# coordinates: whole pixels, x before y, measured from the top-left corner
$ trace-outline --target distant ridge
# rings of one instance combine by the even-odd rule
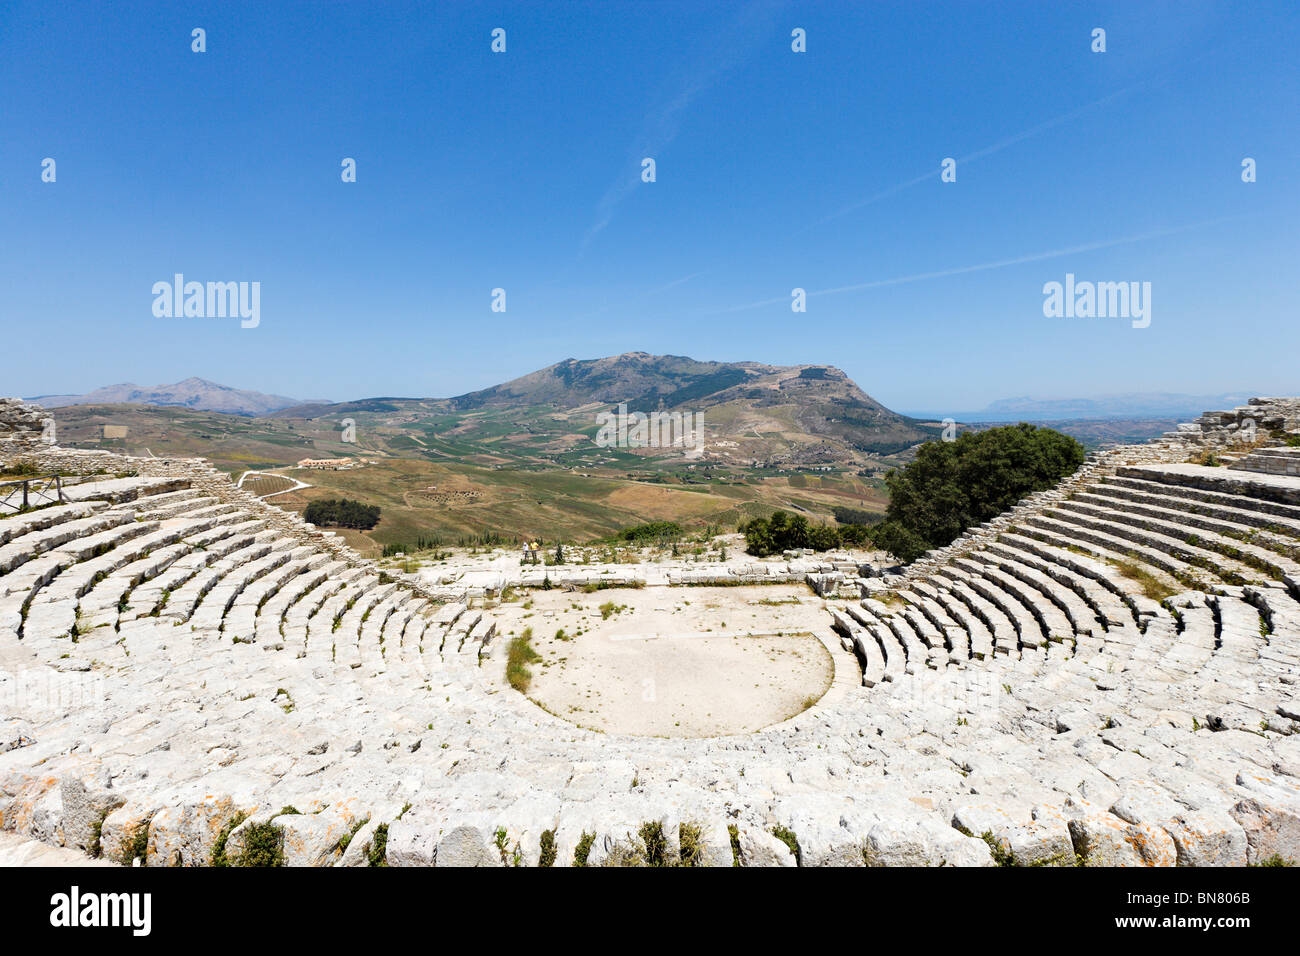
[[[288,397],[232,388],[197,377],[191,377],[175,384],[144,387],[129,383],[108,386],[80,395],[43,395],[25,399],[47,408],[92,404],[139,404],[176,407],[246,416],[265,415],[304,402]]]
[[[982,410],[911,413],[917,418],[939,418],[950,417],[962,422],[1046,421],[1158,418],[1190,419],[1197,417],[1207,410],[1231,408],[1246,403],[1254,393],[1248,392],[1201,395],[1153,392],[1111,394],[1089,398],[1037,399],[1029,397],[1006,398],[991,403]]]

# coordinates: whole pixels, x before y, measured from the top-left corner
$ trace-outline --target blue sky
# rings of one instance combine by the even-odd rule
[[[0,29],[0,329],[0,393],[28,395],[202,378],[297,397],[446,396],[490,385],[561,360],[639,350],[721,360],[837,364],[880,401],[898,409],[974,409],[1006,396],[1069,397],[1135,391],[1299,393],[1300,315],[1296,291],[1300,156],[1300,7],[1293,3],[736,3],[604,1],[591,3],[7,4]],[[1136,330],[1124,319],[1045,319],[1042,286],[1070,272],[1082,280],[1151,282],[1151,327]],[[228,318],[155,318],[151,286],[179,271],[191,280],[261,282],[261,325],[247,330]],[[357,159],[357,183],[340,182],[341,158]],[[809,291],[806,314],[790,312],[792,288]],[[939,181],[942,158],[958,159],[956,183]],[[657,160],[657,182],[640,182],[641,158]],[[192,28],[207,30],[207,53],[191,52]],[[1258,182],[1241,182],[1242,158],[1256,159]],[[508,31],[504,55],[489,50],[494,27]],[[807,30],[807,53],[790,51],[793,28]],[[1090,51],[1092,28],[1106,29],[1106,53]],[[56,159],[57,182],[41,182],[42,158]],[[489,310],[495,287],[507,290],[507,312]]]

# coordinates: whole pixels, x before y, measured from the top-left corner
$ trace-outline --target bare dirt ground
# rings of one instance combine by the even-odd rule
[[[656,587],[602,590],[591,594],[558,590],[525,592],[522,602],[503,605],[494,611],[504,642],[532,628],[532,646],[543,658],[529,666],[533,677],[527,696],[552,713],[586,728],[612,733],[673,737],[697,737],[745,733],[778,723],[806,709],[831,686],[833,659],[812,631],[826,628],[825,603],[800,585],[744,587]]]

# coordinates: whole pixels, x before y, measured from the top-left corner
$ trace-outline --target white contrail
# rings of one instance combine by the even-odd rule
[[[608,188],[597,203],[594,222],[586,231],[579,244],[578,257],[582,257],[590,244],[613,220],[616,209],[631,192],[640,185],[640,162],[643,157],[660,154],[677,137],[682,115],[698,96],[707,91],[743,62],[767,37],[783,5],[777,2],[742,7],[737,22],[728,26],[726,35],[714,40],[702,65],[689,77],[673,99],[646,115],[640,132],[626,161],[625,169]]]
[[[1103,105],[1151,82],[1149,80],[1128,86],[1055,117],[1008,136],[992,144],[956,159],[958,166],[984,158],[1070,120],[1087,111]],[[814,228],[892,196],[920,183],[937,180],[939,172],[937,168],[886,188],[864,199],[844,207],[796,230],[791,237],[797,237]],[[583,244],[608,223],[607,218],[589,231]],[[694,274],[693,278],[712,270],[715,266]],[[665,291],[676,282],[652,291]]]
[[[1233,217],[1216,219],[1129,236],[1103,240],[1037,253],[983,263],[841,286],[808,292],[807,298],[872,289],[1007,267],[1153,239],[1221,222]],[[705,314],[723,314],[744,311],[779,303],[789,304],[790,296],[782,296],[720,310]]]
[[[1087,111],[1120,97],[1144,84],[1134,84],[1017,133],[956,159],[957,167],[994,154],[1008,147],[1068,121]],[[796,235],[816,226],[821,225],[896,194],[906,189],[924,182],[937,180],[939,172],[937,164],[928,172],[889,187],[867,198],[846,206],[799,230]]]

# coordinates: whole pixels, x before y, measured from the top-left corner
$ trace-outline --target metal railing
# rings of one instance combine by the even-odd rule
[[[20,479],[0,482],[0,513],[17,513],[45,505],[66,503],[67,499],[64,495],[62,476],[55,474],[24,477]]]

